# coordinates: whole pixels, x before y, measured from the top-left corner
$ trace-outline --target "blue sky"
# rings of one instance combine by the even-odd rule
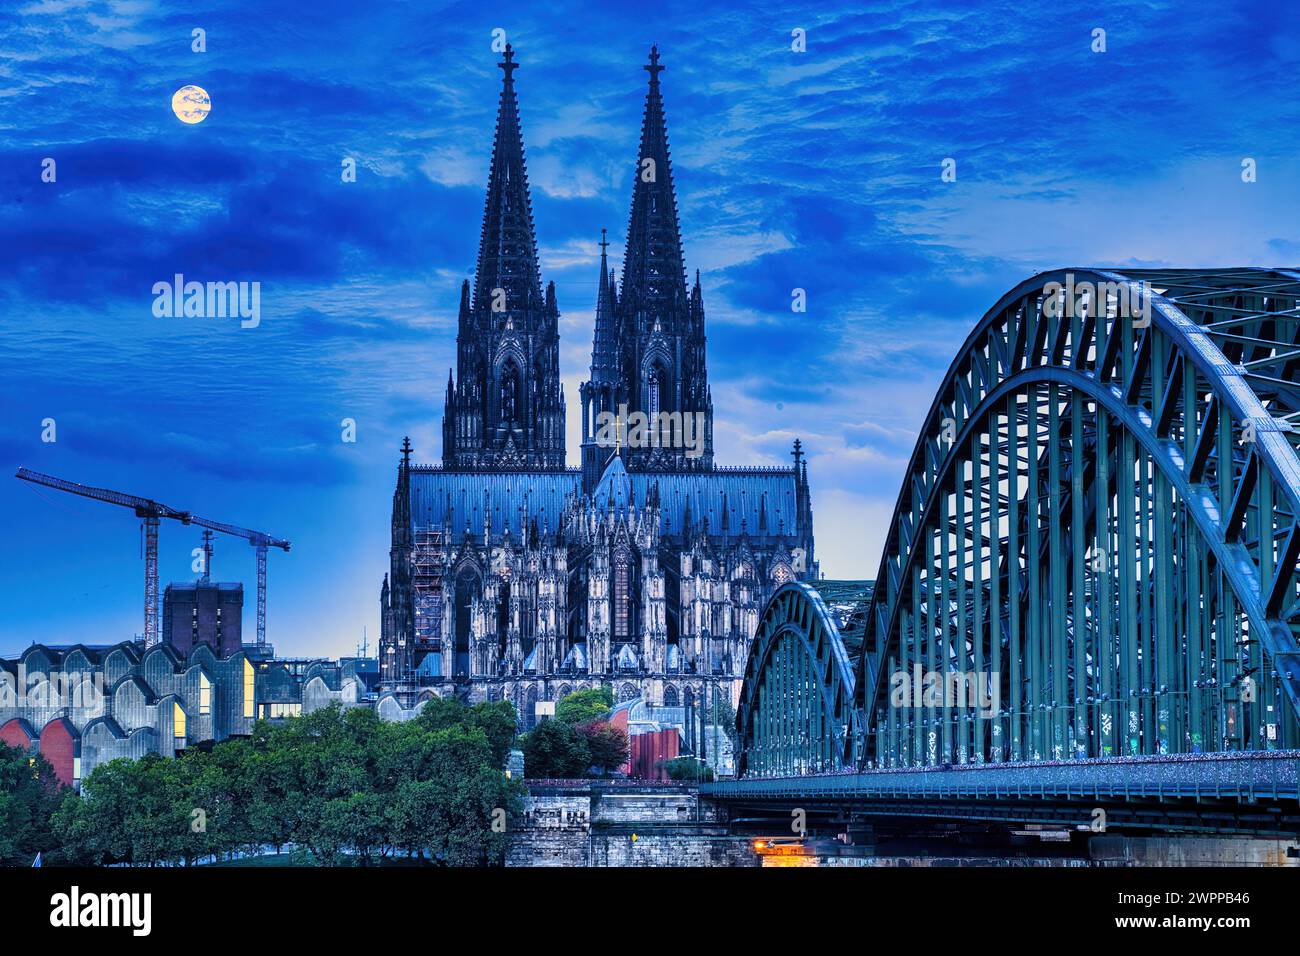
[[[621,251],[633,176],[648,47],[658,42],[688,269],[702,270],[718,458],[723,464],[783,464],[796,435],[809,447],[819,556],[830,577],[871,577],[918,426],[960,341],[1002,292],[1032,273],[1061,265],[1297,265],[1300,200],[1300,16],[1293,5],[1241,3],[733,3],[313,3],[12,0],[0,14],[0,653],[36,642],[116,642],[142,629],[139,526],[130,512],[36,489],[9,477],[18,465],[138,494],[293,540],[293,552],[270,557],[269,636],[283,654],[350,653],[366,626],[375,641],[397,446],[409,432],[421,461],[440,460],[440,421],[461,280],[473,270],[499,83],[491,31],[504,29],[522,64],[517,78],[544,280],[557,282],[572,464],[577,462],[578,385],[589,361],[601,227]],[[179,272],[198,280],[261,282],[262,324],[250,330],[229,319],[154,318],[152,285]],[[162,579],[186,579],[198,532],[173,524],[162,529]],[[252,549],[229,538],[218,542],[216,577],[248,582],[251,635]],[[205,122],[186,127],[170,113],[171,93],[189,83],[206,88],[214,106]],[[807,289],[808,312],[790,312],[791,288]],[[1258,182],[1241,182],[1241,158],[1257,160]],[[356,158],[357,182],[340,182],[342,158]],[[357,420],[357,443],[341,442],[341,419]],[[957,182],[940,182],[943,158],[957,159]],[[43,158],[57,160],[57,182],[41,182]],[[207,53],[191,52],[193,28],[206,30]],[[792,29],[806,29],[807,52],[791,51]],[[44,418],[56,419],[57,442],[41,442]],[[1106,53],[1090,51],[1093,29],[1106,30]]]

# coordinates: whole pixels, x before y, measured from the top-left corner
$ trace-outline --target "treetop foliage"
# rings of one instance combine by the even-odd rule
[[[606,717],[614,705],[612,689],[604,686],[571,692],[557,702],[555,720],[573,727]]]
[[[12,747],[0,752],[0,859],[29,866],[37,850],[44,850],[48,862],[97,865],[126,863],[150,865],[291,848],[296,855],[323,865],[369,865],[400,857],[442,865],[490,865],[502,862],[508,839],[505,821],[522,812],[522,782],[508,779],[502,769],[515,734],[515,713],[508,701],[474,705],[434,700],[412,721],[389,724],[368,709],[333,706],[281,722],[258,721],[250,738],[228,740],[166,760],[154,754],[135,761],[118,759],[101,764],[83,781],[80,795],[68,789],[43,796],[53,775],[46,769],[35,782],[17,766],[28,758]]]

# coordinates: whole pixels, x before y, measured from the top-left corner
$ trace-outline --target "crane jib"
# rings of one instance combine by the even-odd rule
[[[271,546],[288,552],[291,546],[289,541],[276,538],[265,533],[203,518],[144,497],[83,484],[33,471],[20,466],[15,477],[35,484],[87,498],[132,509],[144,523],[145,541],[145,583],[144,636],[147,645],[157,641],[157,542],[160,519],[167,518],[188,525],[194,525],[246,540],[257,550],[257,628],[259,645],[265,645],[265,625],[266,549]]]

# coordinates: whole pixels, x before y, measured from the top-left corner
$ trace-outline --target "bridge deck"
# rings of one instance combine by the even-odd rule
[[[792,798],[844,801],[887,798],[903,800],[922,799],[1044,798],[1049,799],[1126,798],[1172,798],[1254,800],[1300,799],[1300,750],[1240,753],[1131,757],[1077,761],[1008,763],[954,766],[949,768],[899,769],[780,778],[751,777],[702,785],[701,795],[726,801],[733,799],[782,801]]]

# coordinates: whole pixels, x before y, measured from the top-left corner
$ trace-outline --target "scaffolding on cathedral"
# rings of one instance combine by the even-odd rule
[[[425,526],[415,528],[412,561],[412,581],[415,617],[415,641],[417,650],[433,651],[439,650],[442,628],[442,586],[441,567],[443,555],[444,535],[442,531]]]

